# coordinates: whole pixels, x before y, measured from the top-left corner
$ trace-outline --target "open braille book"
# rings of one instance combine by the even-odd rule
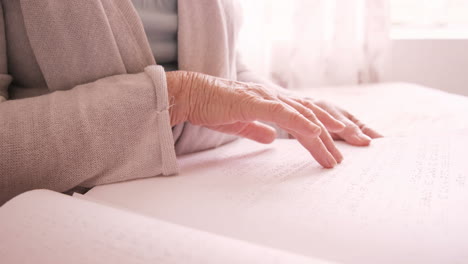
[[[331,170],[322,169],[295,140],[278,140],[270,145],[263,145],[246,140],[239,140],[216,149],[180,157],[181,174],[177,176],[144,179],[94,188],[84,196],[71,197],[49,191],[33,191],[16,197],[0,209],[0,255],[3,263],[27,263],[33,260],[37,263],[88,263],[92,262],[121,263],[428,263],[465,263],[468,259],[468,193],[466,151],[468,138],[463,135],[441,139],[399,137],[376,139],[369,148],[358,148],[338,143],[346,158],[342,164]]]
[[[7,263],[288,263],[412,263],[468,263],[468,118],[468,98],[409,84],[382,84],[356,87],[314,89],[310,95],[336,102],[363,119],[368,124],[385,134],[385,138],[375,139],[369,147],[353,147],[341,142],[337,143],[345,158],[341,165],[329,170],[321,168],[296,140],[278,140],[269,146],[245,140],[239,140],[216,149],[179,157],[180,175],[166,177],[156,177],[96,187],[85,194],[72,197],[49,191],[32,191],[14,198],[0,208],[0,263]]]

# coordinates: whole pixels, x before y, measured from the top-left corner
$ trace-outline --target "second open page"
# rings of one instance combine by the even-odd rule
[[[217,149],[180,158],[182,170],[179,176],[161,177],[95,188],[87,195],[175,223],[297,253],[345,263],[463,263],[468,257],[468,186],[466,173],[468,168],[464,155],[468,139],[461,136],[450,138],[387,138],[375,140],[369,148],[358,148],[340,144],[345,157],[342,164],[331,170],[322,169],[295,140],[280,140],[270,145],[262,145],[248,141],[239,141]]]

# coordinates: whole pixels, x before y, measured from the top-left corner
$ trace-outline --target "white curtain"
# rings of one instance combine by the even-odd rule
[[[252,69],[261,74],[272,78],[276,82],[284,87],[292,89],[301,89],[322,86],[356,84],[379,81],[386,53],[388,49],[389,33],[389,20],[387,4],[387,0],[241,0],[243,8],[243,27],[240,34],[240,48],[244,60]]]

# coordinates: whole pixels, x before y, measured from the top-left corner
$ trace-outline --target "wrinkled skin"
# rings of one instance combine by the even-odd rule
[[[353,145],[362,146],[369,145],[372,138],[382,137],[379,133],[367,127],[346,111],[327,102],[317,101],[275,89],[269,89],[262,85],[233,81],[193,72],[178,71],[166,73],[169,93],[171,125],[173,126],[186,121],[218,131],[243,137],[262,143],[271,143],[276,137],[275,129],[259,121],[273,123],[286,131],[300,142],[323,167],[331,168],[343,160],[343,156],[335,145],[333,139],[341,139]]]

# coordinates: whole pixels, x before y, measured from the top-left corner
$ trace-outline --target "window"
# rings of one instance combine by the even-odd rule
[[[390,0],[390,8],[392,24],[392,34],[394,38],[405,37],[417,37],[456,38],[468,38],[468,0]]]
[[[468,0],[390,0],[391,6],[392,22],[394,26],[427,26],[436,27],[459,26],[468,26]]]

